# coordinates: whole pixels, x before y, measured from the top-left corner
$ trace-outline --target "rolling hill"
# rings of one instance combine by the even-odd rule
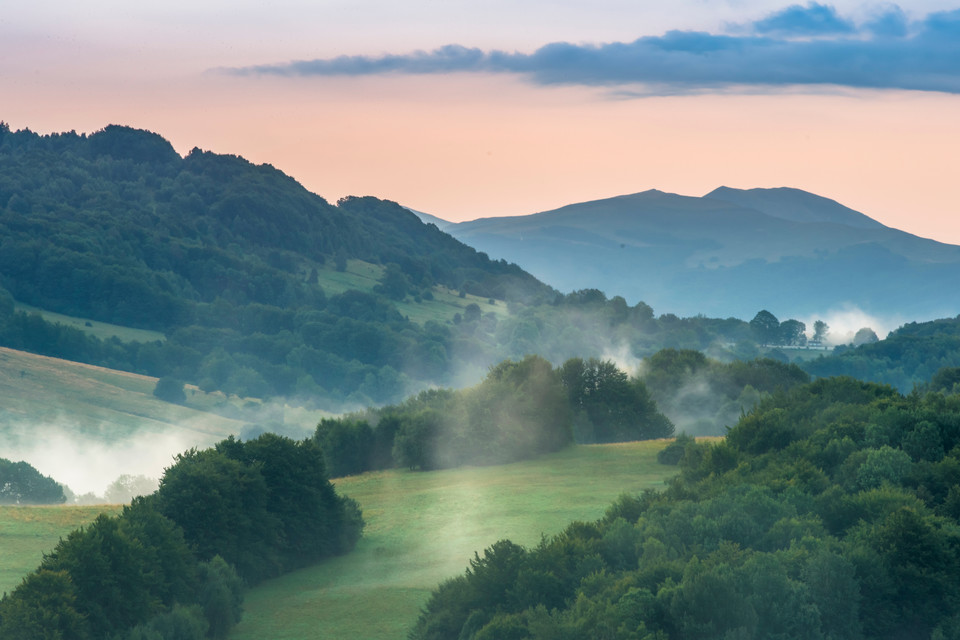
[[[956,315],[960,299],[954,284],[960,276],[960,247],[925,239],[891,228],[834,201],[793,188],[739,190],[722,187],[702,197],[687,197],[655,190],[566,206],[555,210],[524,216],[480,219],[446,226],[447,232],[491,256],[513,260],[539,278],[562,290],[596,287],[631,301],[642,300],[660,312],[748,318],[763,308],[801,318],[850,304],[875,315],[922,319]]]
[[[91,135],[69,133],[45,135],[11,129],[0,122],[0,345],[161,377],[166,376],[244,396],[306,396],[357,405],[401,399],[410,389],[449,382],[470,365],[454,353],[447,327],[472,304],[488,314],[507,309],[505,302],[524,303],[552,299],[556,292],[516,266],[492,260],[421,220],[395,203],[368,197],[347,197],[332,205],[270,165],[255,165],[239,157],[194,149],[182,158],[164,138],[152,132],[112,125]],[[105,325],[144,330],[134,342],[94,332]],[[54,324],[63,316],[82,319],[79,324]]]

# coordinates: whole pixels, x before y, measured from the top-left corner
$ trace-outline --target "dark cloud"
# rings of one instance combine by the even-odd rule
[[[753,24],[753,30],[757,33],[784,36],[812,36],[850,34],[856,31],[854,24],[848,20],[842,19],[833,7],[815,3],[811,3],[805,7],[798,5],[793,5]]]
[[[874,16],[863,25],[864,30],[877,37],[903,37],[907,35],[908,20],[906,14],[898,6],[893,6]]]
[[[903,89],[960,93],[960,10],[931,14],[911,25],[898,7],[891,7],[858,27],[838,16],[832,8],[817,4],[792,6],[757,22],[737,35],[720,35],[702,32],[672,31],[660,36],[644,37],[632,42],[595,45],[551,43],[531,53],[488,51],[456,45],[402,55],[352,56],[243,68],[232,73],[313,76],[393,74],[434,74],[460,72],[520,74],[539,84],[569,84],[613,87],[619,95],[669,94],[728,90],[733,87],[773,88],[800,85],[835,85],[860,88]]]

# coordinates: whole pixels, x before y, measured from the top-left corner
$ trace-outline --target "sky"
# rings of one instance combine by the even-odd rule
[[[183,155],[195,147],[273,165],[332,202],[347,195],[375,195],[450,220],[535,213],[568,204],[653,189],[700,196],[721,185],[742,188],[791,186],[832,198],[888,225],[926,237],[960,245],[960,208],[956,190],[960,159],[960,1],[921,0],[908,4],[841,2],[830,4],[750,0],[649,2],[645,0],[524,0],[326,0],[224,1],[37,0],[9,4],[0,15],[0,119],[16,130],[93,132],[113,123],[159,132]]]

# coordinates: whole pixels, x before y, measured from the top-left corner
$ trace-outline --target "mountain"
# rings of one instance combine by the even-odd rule
[[[505,304],[552,300],[557,292],[514,265],[492,260],[421,220],[396,203],[369,197],[348,197],[332,205],[270,165],[255,165],[242,158],[194,149],[183,158],[157,133],[112,125],[89,136],[70,133],[42,135],[0,124],[0,345],[159,377],[170,376],[205,387],[248,396],[300,395],[366,403],[399,399],[411,388],[446,382],[466,365],[454,351],[448,325],[471,304],[486,313]],[[161,332],[166,340],[140,343],[98,338],[83,330],[95,321]],[[68,327],[16,310],[15,303],[82,319]]]
[[[426,387],[475,385],[495,363],[537,353],[556,365],[574,357],[616,357],[629,362],[665,347],[729,351],[734,343],[750,343],[751,333],[746,321],[654,315],[650,306],[592,290],[563,295],[514,264],[489,258],[392,201],[352,196],[331,204],[272,166],[252,164],[241,157],[194,149],[183,157],[160,134],[113,125],[90,135],[16,132],[0,122],[0,346],[151,376],[173,389],[179,382],[244,398],[282,398],[333,412],[395,402]],[[746,344],[745,358],[756,356],[756,348]]]
[[[439,230],[444,231],[451,225],[456,223],[454,223],[432,215],[412,209],[406,208],[411,212],[415,214],[424,224],[434,224]]]
[[[801,317],[852,304],[871,314],[921,319],[957,315],[960,299],[955,283],[960,279],[960,248],[892,229],[834,201],[796,189],[734,189],[722,187],[702,197],[688,197],[655,190],[571,205],[533,215],[482,219],[451,225],[446,231],[491,256],[512,260],[540,279],[563,291],[594,287],[632,301],[642,300],[660,312],[748,317],[765,308],[780,314]]]

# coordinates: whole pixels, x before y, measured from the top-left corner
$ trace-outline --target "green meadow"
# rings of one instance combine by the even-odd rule
[[[67,425],[79,434],[95,437],[105,442],[116,442],[126,437],[144,433],[164,434],[177,433],[196,439],[198,444],[214,442],[240,430],[243,423],[208,412],[215,402],[224,402],[223,394],[205,394],[193,388],[187,388],[188,406],[166,403],[153,396],[156,378],[53,358],[0,347],[0,444],[8,429],[19,425],[32,431],[41,425]]]
[[[431,291],[435,299],[416,302],[410,294],[405,300],[394,303],[399,312],[413,322],[422,324],[430,320],[442,323],[450,322],[456,313],[463,313],[467,305],[475,302],[480,308],[482,313],[493,312],[501,316],[508,315],[506,302],[500,301],[492,305],[488,299],[468,294],[461,299],[458,292],[442,286],[434,286]],[[339,294],[351,289],[362,291],[371,292],[378,283],[383,274],[383,267],[359,260],[349,259],[343,272],[337,271],[331,264],[323,265],[318,268],[318,282],[327,296]]]
[[[164,334],[156,331],[132,328],[80,317],[67,315],[49,311],[26,304],[18,302],[15,305],[15,310],[30,313],[37,313],[47,321],[51,323],[57,323],[78,329],[102,340],[108,340],[114,337],[125,342],[152,342],[165,340]]]
[[[42,560],[43,553],[52,551],[60,539],[73,530],[92,521],[101,513],[116,514],[121,508],[115,505],[96,505],[92,506],[0,506],[0,594],[12,591],[20,582],[25,575],[36,568]]]
[[[231,636],[231,640],[333,638],[404,639],[430,594],[440,581],[462,573],[473,556],[504,537],[526,546],[535,546],[542,537],[557,534],[573,520],[596,520],[622,492],[635,493],[649,487],[659,487],[676,469],[656,463],[656,454],[667,441],[650,441],[607,445],[576,446],[535,460],[501,466],[458,469],[424,473],[394,470],[336,479],[337,490],[359,501],[367,526],[356,550],[344,556],[270,581],[247,592],[244,617]]]

